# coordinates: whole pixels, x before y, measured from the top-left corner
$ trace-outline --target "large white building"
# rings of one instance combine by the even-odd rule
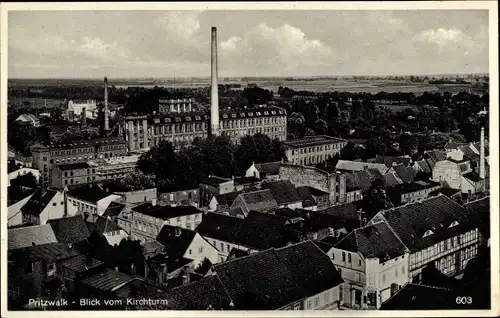
[[[75,117],[81,118],[84,111],[85,111],[86,118],[97,119],[98,115],[98,112],[96,100],[69,100],[67,103],[67,112],[68,118]]]

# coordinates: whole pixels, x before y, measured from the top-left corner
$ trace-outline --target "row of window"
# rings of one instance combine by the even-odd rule
[[[92,153],[95,151],[95,147],[88,147],[86,148],[76,148],[68,150],[64,149],[66,150],[51,151],[51,156],[59,156],[70,155],[81,154],[86,153],[84,154]],[[119,150],[124,149],[125,145],[121,144],[119,145],[100,145],[100,150],[108,150],[110,151],[115,150]]]
[[[64,185],[82,184],[89,183],[90,183],[96,180],[96,177],[95,176],[91,177],[87,177],[86,181],[84,177],[79,179],[73,179],[75,178],[68,179],[64,179]]]
[[[339,143],[335,143],[337,144],[332,144],[319,146],[315,146],[297,149],[292,150],[292,155],[304,154],[322,151],[337,150],[338,150],[342,149],[344,145]]]

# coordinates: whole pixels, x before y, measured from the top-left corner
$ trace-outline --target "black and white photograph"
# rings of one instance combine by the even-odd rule
[[[215,316],[222,311],[232,311],[236,316],[281,310],[321,313],[328,316],[393,314],[420,317],[430,314],[462,316],[499,315],[498,124],[498,10],[496,2],[419,2],[271,3],[110,3],[102,4],[10,3],[1,5],[2,54],[1,83],[1,166],[2,318],[49,313],[56,317],[91,311],[103,317],[122,312],[131,317],[178,315],[181,310]]]

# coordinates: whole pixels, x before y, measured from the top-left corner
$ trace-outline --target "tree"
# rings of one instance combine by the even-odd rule
[[[37,188],[38,184],[37,178],[33,175],[34,174],[30,172],[24,175],[21,175],[11,180],[10,183],[11,186],[22,186],[32,188]]]
[[[204,258],[202,262],[196,267],[195,272],[199,274],[204,275],[209,271],[212,265],[211,261],[209,259],[205,258]]]
[[[158,179],[174,181],[175,177],[175,172],[177,163],[176,157],[173,146],[169,141],[161,141],[158,145],[154,146],[147,152],[141,155],[138,161],[137,165],[138,169],[145,174],[156,175]]]
[[[154,188],[155,184],[154,180],[152,176],[146,175],[139,171],[134,171],[118,181],[117,183],[118,187],[124,191],[133,191]]]
[[[328,126],[324,119],[319,119],[315,122],[314,127],[315,133],[319,135],[326,135],[328,130]]]
[[[253,136],[249,135],[242,138],[236,150],[235,157],[237,164],[237,170],[240,174],[244,173],[253,162],[257,163],[279,161],[284,157],[284,149],[282,143],[278,140],[271,140],[268,136],[258,133]]]
[[[389,207],[390,204],[386,195],[384,185],[382,181],[378,179],[375,179],[371,186],[364,192],[362,202],[363,210],[366,214],[367,219],[371,219],[376,213]]]
[[[144,249],[139,241],[127,238],[122,240],[118,245],[113,247],[113,255],[117,262],[118,269],[122,272],[132,275],[144,275],[144,265],[145,261],[144,256]]]
[[[345,147],[341,150],[340,157],[340,159],[345,160],[354,160],[361,159],[362,157],[362,148],[350,142],[348,142]]]
[[[306,127],[304,131],[304,136],[314,136],[315,134],[314,130],[308,127]]]

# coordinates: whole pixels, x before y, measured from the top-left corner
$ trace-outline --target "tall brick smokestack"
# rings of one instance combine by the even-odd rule
[[[86,126],[86,108],[84,107],[82,108],[82,112],[81,116],[82,114],[81,124],[82,126]]]
[[[109,118],[108,99],[108,81],[106,76],[104,79],[104,131],[107,135],[110,129],[109,126]]]
[[[484,180],[485,178],[485,132],[484,127],[481,127],[480,144],[480,170],[479,172],[480,178]]]
[[[218,77],[217,44],[217,31],[216,27],[212,27],[211,30],[211,108],[211,129],[210,133],[215,136],[219,135],[219,108],[218,85]]]

